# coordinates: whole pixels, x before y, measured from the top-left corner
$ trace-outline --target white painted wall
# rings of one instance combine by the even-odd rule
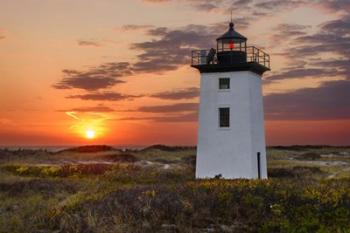
[[[258,178],[257,152],[261,152],[261,178],[267,178],[266,157],[262,92],[262,82],[260,76],[250,71],[242,71],[238,72],[201,73],[199,120],[199,127],[197,151],[196,178],[211,178],[221,174],[223,178],[231,179],[236,178]],[[230,128],[219,128],[219,107],[230,107]],[[230,90],[219,90],[219,78],[226,78],[230,78]]]

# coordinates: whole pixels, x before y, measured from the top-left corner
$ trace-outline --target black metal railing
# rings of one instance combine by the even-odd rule
[[[240,50],[240,52],[244,52],[246,57],[243,62],[244,62],[249,63],[257,63],[269,69],[270,69],[270,56],[266,53],[260,49],[257,48],[253,46],[249,46],[249,47],[244,48],[244,50]],[[220,64],[220,60],[218,58],[217,53],[213,56],[208,57],[209,53],[209,50],[195,50],[193,51],[192,52],[192,63],[191,61],[192,66],[208,65],[213,64]],[[220,54],[220,57],[225,56],[231,56],[234,54],[226,53],[224,54]],[[233,59],[231,64],[235,64],[235,62],[240,63],[242,62],[241,60],[237,61]]]
[[[264,52],[264,51],[253,46],[249,46],[251,47],[247,47],[247,53],[246,51],[247,58],[247,62],[255,62],[266,67],[270,69],[270,55]]]

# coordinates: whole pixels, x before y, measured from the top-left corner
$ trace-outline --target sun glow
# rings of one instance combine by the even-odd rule
[[[86,130],[85,134],[86,138],[90,139],[94,139],[96,135],[95,131],[91,129],[87,129],[89,130]]]
[[[104,114],[98,113],[91,113],[79,114],[79,115],[75,112],[66,112],[66,113],[70,118],[74,120],[71,125],[70,128],[71,132],[78,137],[85,140],[91,140],[100,139],[104,137],[105,137],[108,132],[108,128],[106,126],[106,122],[107,120],[112,118],[111,116]]]

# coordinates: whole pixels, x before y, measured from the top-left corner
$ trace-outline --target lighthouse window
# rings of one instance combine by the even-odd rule
[[[230,127],[230,108],[219,108],[219,125],[221,128],[226,127]]]
[[[219,89],[230,89],[230,78],[219,78]]]

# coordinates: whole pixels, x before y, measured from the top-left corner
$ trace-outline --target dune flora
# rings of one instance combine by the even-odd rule
[[[269,174],[270,180],[224,180],[220,179],[194,180],[195,150],[190,148],[154,146],[140,151],[119,151],[109,147],[93,147],[68,150],[58,153],[42,152],[38,155],[32,151],[27,155],[21,154],[25,159],[22,163],[16,154],[11,160],[11,152],[6,151],[6,160],[0,163],[0,232],[25,232],[32,233],[43,232],[120,233],[175,232],[219,232],[283,233],[287,232],[304,233],[350,233],[350,150],[346,148],[314,148],[310,147],[270,148],[268,152]]]
[[[116,229],[121,225],[125,232],[162,232],[165,225],[174,227],[177,232],[205,232],[209,229],[215,232],[344,232],[350,231],[350,180],[330,181],[319,186],[303,188],[300,184],[284,183],[280,180],[266,181],[254,181],[240,180],[234,181],[207,180],[198,182],[192,181],[181,184],[142,186],[123,188],[105,194],[96,199],[88,199],[73,207],[68,208],[50,220],[52,230],[58,230],[71,233],[70,228],[79,229],[83,232],[94,232],[109,227]],[[94,226],[91,225],[91,215],[94,219]],[[67,227],[63,227],[66,222],[70,222]],[[337,187],[342,187],[341,189],[333,190]],[[106,222],[111,224],[106,226]],[[118,220],[118,224],[114,221]]]

